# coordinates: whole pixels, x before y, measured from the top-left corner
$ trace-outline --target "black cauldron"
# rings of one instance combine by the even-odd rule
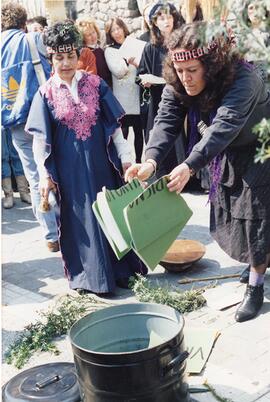
[[[185,380],[185,360],[188,356],[183,341],[183,331],[184,321],[182,316],[174,309],[164,305],[144,303],[126,304],[106,308],[90,314],[77,321],[70,330],[70,335],[74,356],[75,364],[83,401],[88,402],[186,402],[190,401],[187,384]]]

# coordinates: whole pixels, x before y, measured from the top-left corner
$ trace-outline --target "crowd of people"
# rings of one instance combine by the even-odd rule
[[[135,57],[123,58],[120,48],[130,34],[128,27],[120,17],[109,18],[104,27],[104,36],[93,16],[82,16],[77,21],[67,20],[48,25],[43,16],[28,20],[25,8],[10,2],[2,6],[2,68],[5,73],[7,89],[2,109],[2,159],[2,186],[5,196],[3,206],[10,209],[13,205],[12,194],[12,171],[16,180],[22,201],[32,203],[33,211],[44,232],[49,251],[61,251],[66,275],[72,288],[81,294],[91,292],[101,295],[113,292],[116,286],[127,288],[130,277],[136,273],[147,274],[147,268],[133,252],[129,252],[122,260],[117,260],[94,216],[91,206],[102,187],[116,188],[135,177],[145,182],[150,176],[170,175],[169,190],[179,193],[192,181],[208,190],[211,205],[210,220],[210,232],[222,249],[233,258],[248,265],[241,280],[247,282],[247,289],[235,317],[238,322],[249,320],[257,315],[263,303],[263,287],[265,271],[270,265],[270,206],[268,201],[270,190],[270,159],[262,164],[255,164],[254,159],[258,142],[251,129],[263,118],[270,118],[270,95],[267,89],[267,70],[261,60],[247,59],[238,51],[229,29],[207,41],[202,34],[211,25],[203,20],[203,13],[199,3],[195,2],[192,13],[182,5],[178,11],[172,3],[159,1],[147,5],[144,10],[145,33],[138,39],[146,42],[140,62]],[[39,78],[31,82],[31,92],[25,100],[24,109],[8,107],[15,99],[10,86],[15,81],[27,90],[27,80],[18,75],[18,68],[23,65]],[[250,22],[255,30],[260,29],[261,39],[268,45],[270,36],[252,15],[250,2],[247,7]],[[164,78],[164,84],[154,84],[139,77],[145,73]],[[39,206],[53,195],[60,208],[43,209]],[[34,61],[43,70],[43,81],[39,70],[33,65],[32,49],[34,45],[39,59]],[[132,148],[127,140],[131,126],[134,132],[134,160]],[[26,179],[28,180],[31,196],[30,200]]]

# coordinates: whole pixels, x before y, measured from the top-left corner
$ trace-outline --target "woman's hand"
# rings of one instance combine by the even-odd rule
[[[132,57],[127,60],[128,64],[130,64],[137,68],[138,68],[138,65],[135,60],[135,57]]]
[[[125,176],[125,174],[127,170],[132,164],[131,162],[124,162],[126,163],[122,163],[123,176]]]
[[[145,88],[150,88],[152,84],[147,81],[143,80],[142,78],[140,84]]]
[[[41,196],[44,200],[48,201],[49,192],[52,190],[52,191],[56,192],[56,187],[52,180],[48,177],[41,179],[41,180],[39,184],[39,188]]]
[[[183,189],[189,180],[191,175],[189,167],[186,163],[182,163],[173,169],[169,175],[170,181],[167,186],[171,192],[176,191],[178,195]]]
[[[125,181],[126,181],[130,182],[133,178],[137,178],[142,181],[144,181],[148,179],[154,172],[154,167],[152,163],[148,162],[143,162],[145,163],[138,164],[134,164],[128,168],[125,174]]]

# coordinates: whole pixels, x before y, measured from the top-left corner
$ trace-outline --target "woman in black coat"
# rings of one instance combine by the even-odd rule
[[[146,150],[146,163],[131,166],[126,173],[126,180],[136,176],[145,181],[156,169],[181,131],[185,117],[188,117],[190,129],[186,141],[186,160],[171,171],[168,189],[180,193],[192,175],[208,165],[210,170],[211,184],[209,197],[211,202],[210,225],[211,234],[225,252],[238,261],[250,264],[249,281],[244,298],[237,310],[235,318],[239,322],[248,320],[256,316],[263,304],[264,290],[263,285],[266,268],[270,266],[270,158],[263,163],[255,163],[254,159],[258,142],[256,137],[252,132],[252,128],[264,118],[270,118],[270,96],[263,81],[251,65],[242,60],[231,45],[231,40],[224,35],[207,44],[202,38],[206,23],[195,23],[186,25],[173,33],[168,43],[169,51],[164,71],[166,83],[152,135]],[[202,138],[199,133],[198,126],[203,126]]]
[[[146,44],[142,56],[138,70],[138,74],[151,74],[158,77],[162,77],[163,62],[167,53],[165,42],[169,37],[172,31],[180,26],[180,16],[174,5],[171,3],[161,1],[154,4],[149,9],[148,15],[150,28],[150,42]],[[150,100],[147,108],[147,112],[145,132],[145,142],[148,143],[151,131],[153,127],[155,118],[157,114],[159,104],[164,86],[161,84],[152,84],[146,80],[141,80],[141,86],[150,92],[144,96]],[[172,149],[167,157],[159,168],[158,176],[168,173],[177,163],[176,151],[172,144]]]

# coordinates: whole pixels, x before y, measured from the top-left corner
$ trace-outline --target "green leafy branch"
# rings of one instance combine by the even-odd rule
[[[176,309],[181,313],[191,312],[198,309],[204,305],[206,301],[202,295],[205,290],[200,289],[181,292],[177,290],[171,291],[172,289],[168,287],[151,285],[146,278],[138,274],[137,277],[134,281],[131,281],[131,287],[134,292],[137,299],[141,302],[149,302],[162,304],[167,305]]]
[[[269,45],[257,32],[253,30],[251,25],[249,25],[247,17],[247,4],[244,2],[233,2],[230,7],[228,16],[229,16],[228,24],[236,38],[236,50],[249,59],[254,60],[256,64],[260,65],[266,76],[268,75],[268,81],[270,74],[270,58]],[[255,162],[264,162],[270,158],[270,124],[269,120],[264,119],[254,128],[253,132],[257,134],[260,145],[257,150],[257,154],[255,158]],[[266,11],[270,12],[270,0],[254,0],[253,2],[257,18],[261,21],[260,28],[265,37],[266,38],[270,31],[270,19],[267,18]],[[222,34],[224,30],[224,26],[220,23],[223,10],[227,8],[227,0],[219,0],[219,6],[215,8],[214,19],[206,32],[206,37],[209,41],[214,36],[218,36]]]
[[[99,308],[110,306],[109,303],[102,301],[88,295],[74,297],[70,295],[66,295],[58,300],[56,304],[46,312],[39,313],[40,319],[33,324],[26,326],[21,336],[15,342],[10,345],[5,357],[8,364],[14,364],[16,368],[21,368],[30,358],[35,352],[49,351],[57,355],[59,351],[57,347],[53,342],[57,337],[67,334],[71,326],[79,319],[91,311],[95,311]],[[144,302],[152,302],[169,305],[182,313],[192,311],[199,308],[205,304],[205,300],[202,296],[202,290],[194,290],[181,293],[179,291],[171,292],[168,287],[154,287],[148,283],[146,278],[139,276],[133,281],[131,286],[138,300]]]
[[[33,354],[38,351],[49,351],[57,355],[59,351],[53,342],[54,338],[67,334],[70,328],[77,320],[85,315],[89,312],[110,304],[98,300],[88,295],[74,297],[69,295],[67,295],[59,299],[55,306],[51,308],[48,312],[42,312],[38,315],[42,318],[35,323],[26,326],[22,334],[14,343],[10,345],[5,357],[8,364],[13,364],[18,368],[23,367]]]
[[[261,145],[257,150],[256,159],[255,157],[255,162],[263,162],[268,159],[270,158],[270,119],[263,118],[262,121],[255,126],[252,131],[258,136],[258,140]]]

